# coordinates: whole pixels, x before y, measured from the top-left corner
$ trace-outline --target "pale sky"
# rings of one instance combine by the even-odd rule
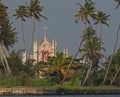
[[[44,6],[43,13],[47,18],[48,16],[48,20],[41,19],[41,21],[39,22],[37,22],[36,26],[35,35],[39,42],[43,39],[43,25],[46,24],[48,28],[47,31],[47,36],[50,41],[55,37],[57,41],[58,47],[58,51],[62,51],[65,46],[67,46],[69,51],[69,54],[72,55],[74,54],[78,47],[79,42],[81,33],[82,33],[82,24],[81,20],[80,22],[76,24],[74,14],[79,10],[79,6],[75,3],[79,3],[83,4],[83,0],[40,0],[42,5]],[[111,27],[104,26],[103,29],[103,34],[102,38],[104,43],[104,46],[106,49],[105,55],[109,55],[112,53],[114,44],[115,38],[116,33],[120,19],[120,12],[119,8],[118,10],[115,9],[116,5],[117,4],[113,1],[115,0],[93,0],[96,4],[96,9],[99,10],[103,11],[107,14],[112,15],[109,17],[110,19],[108,22],[110,26]],[[8,6],[9,10],[10,16],[12,16],[13,13],[15,13],[15,10],[18,6],[19,5],[25,4],[25,2],[29,3],[29,0],[2,0],[3,3]],[[30,41],[32,30],[32,21],[28,20],[26,21],[28,22],[24,23],[25,35],[27,44],[27,48],[29,49]],[[16,31],[18,32],[22,31],[20,29],[20,22],[19,20],[15,20],[15,16],[14,18],[11,17],[11,20],[13,22],[13,26],[16,27]],[[20,38],[21,36],[20,32],[19,34],[19,42],[17,43],[16,44],[15,48],[18,49],[18,48],[22,48],[22,43]],[[99,32],[99,26],[94,26],[97,32]],[[118,44],[118,47],[120,47],[120,41]]]

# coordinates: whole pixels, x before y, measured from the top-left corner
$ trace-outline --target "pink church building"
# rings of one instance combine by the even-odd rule
[[[37,62],[43,61],[46,62],[49,55],[50,56],[52,57],[55,56],[56,52],[56,48],[57,44],[55,40],[53,39],[51,43],[47,38],[46,33],[47,28],[46,23],[43,28],[44,32],[44,36],[42,41],[38,44],[36,40],[34,40],[33,56],[33,57],[36,61]]]
[[[42,61],[46,62],[49,56],[52,57],[54,57],[56,55],[57,49],[56,50],[57,46],[57,43],[55,39],[51,40],[53,41],[51,43],[47,38],[46,33],[47,27],[45,23],[43,29],[44,33],[43,40],[41,42],[37,42],[36,38],[35,40],[34,38],[33,52],[33,56],[32,54],[30,58],[35,60],[34,63],[34,64],[38,62]],[[26,61],[26,56],[27,54],[25,50],[22,55],[22,62],[25,63]],[[67,58],[68,54],[68,49],[65,47],[63,50],[63,52],[66,56]]]

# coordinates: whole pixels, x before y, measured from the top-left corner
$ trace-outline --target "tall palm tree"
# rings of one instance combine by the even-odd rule
[[[0,25],[0,54],[3,66],[5,70],[7,76],[8,75],[12,72],[7,69],[10,69],[6,67],[8,67],[8,63],[4,52],[3,49],[3,45],[2,40],[3,42],[2,35],[3,31],[7,21],[8,21],[7,16],[8,16],[7,13],[7,7],[3,4],[0,2],[0,22],[1,20]]]
[[[32,37],[32,41],[30,49],[30,51],[29,55],[30,55],[32,50],[34,40],[35,36],[34,38],[35,28],[36,20],[40,21],[41,17],[45,19],[47,19],[47,17],[46,17],[42,14],[43,8],[43,6],[41,6],[39,0],[30,0],[30,5],[29,3],[28,9],[30,16],[29,15],[30,18],[33,17],[33,24]]]
[[[2,31],[3,26],[5,23],[4,22],[6,21],[7,15],[7,7],[0,2],[0,22],[1,20],[0,25],[0,34]],[[0,46],[0,53],[1,57],[0,55],[2,63],[5,71],[7,75],[7,71],[4,59],[3,60],[4,56],[3,50],[1,44]]]
[[[101,11],[97,11],[97,14],[94,15],[95,24],[94,22],[95,25],[99,24],[100,26],[100,35],[99,33],[100,37],[100,41],[102,37],[102,26],[103,24],[107,26],[109,26],[107,22],[109,19],[107,18],[111,15],[107,15]]]
[[[7,75],[11,75],[11,72],[7,59],[6,60],[5,47],[9,52],[10,48],[11,47],[15,44],[15,43],[17,40],[16,35],[15,28],[12,27],[12,25],[8,19],[8,17],[7,6],[6,6],[0,2],[0,51],[1,59],[4,61],[2,62]]]
[[[79,3],[76,4],[81,8],[78,9],[80,9],[76,14],[75,12],[75,16],[77,23],[80,19],[82,21],[84,26],[83,31],[84,33],[84,31],[87,27],[87,23],[90,24],[90,22],[88,18],[91,17],[93,17],[95,11],[94,2],[93,2],[90,0],[83,0],[86,2],[84,3],[86,4],[82,5]],[[77,50],[76,50],[75,54],[72,59],[70,63],[67,71],[69,71],[69,69],[72,63],[75,59],[77,56],[79,52],[79,48],[80,49],[82,44],[84,40],[85,39],[81,39],[80,42],[80,43]],[[64,76],[63,83],[65,79],[65,78]]]
[[[88,18],[91,17],[93,18],[95,10],[94,4],[95,3],[90,0],[85,0],[85,4],[83,5],[82,5],[79,3],[77,3],[80,8],[78,9],[80,9],[75,15],[76,21],[82,20],[81,21],[83,22],[84,28],[82,32],[84,33],[84,31],[85,31],[87,27],[87,23],[90,24],[90,22]],[[75,54],[71,62],[72,64],[72,62],[76,57],[83,42],[86,38],[84,37],[83,39],[83,36],[81,40],[80,41],[80,45],[79,43],[78,49]],[[84,35],[84,34],[83,33],[83,35]]]
[[[116,37],[115,41],[112,55],[110,59],[110,61],[108,65],[108,67],[106,71],[105,76],[103,80],[102,85],[104,85],[108,74],[109,70],[111,66],[112,61],[115,53],[118,41],[120,29],[120,23],[119,23],[117,32],[116,33]],[[116,8],[117,10],[120,5],[120,0],[113,0],[118,3],[117,4]]]
[[[26,44],[24,35],[23,22],[24,22],[26,17],[28,17],[29,14],[26,7],[27,6],[21,5],[16,9],[16,13],[12,16],[16,16],[16,19],[20,19],[21,23],[21,31],[23,43],[23,48],[26,52]]]
[[[17,40],[16,33],[14,27],[13,29],[11,24],[9,24],[9,22],[7,22],[7,24],[6,22],[4,26],[2,26],[2,27],[0,35],[0,52],[3,57],[5,65],[7,71],[7,75],[11,75],[11,71],[7,60],[6,58],[5,51],[5,47],[9,52],[11,46],[12,47],[15,43]]]
[[[113,81],[114,83],[117,78],[118,75],[119,77],[120,67],[120,60],[119,62],[120,58],[120,49],[119,47],[115,54],[113,59],[112,62],[113,66],[112,64],[111,68],[112,66],[111,71],[113,71],[112,76],[110,81],[110,85],[114,84],[113,83]]]
[[[96,60],[99,60],[102,56],[103,55],[99,52],[101,48],[102,50],[103,48],[101,46],[101,42],[97,36],[93,34],[94,35],[89,36],[86,40],[84,45],[83,46],[80,50],[82,53],[83,51],[82,59],[85,59],[86,61],[89,65],[89,67],[86,75],[84,80],[82,84],[83,86],[85,84],[88,77],[94,64]]]

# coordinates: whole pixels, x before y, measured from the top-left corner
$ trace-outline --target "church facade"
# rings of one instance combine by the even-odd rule
[[[47,27],[45,23],[43,29],[44,31],[44,35],[43,40],[39,43],[38,44],[37,40],[34,40],[33,55],[33,59],[35,59],[37,63],[38,62],[42,61],[46,62],[49,55],[51,57],[55,56],[57,49],[56,51],[57,43],[55,39],[51,40],[53,41],[51,43],[47,38],[46,33]]]
[[[54,39],[50,42],[47,38],[46,32],[47,28],[46,24],[45,23],[43,29],[44,33],[43,40],[40,42],[39,42],[35,39],[34,38],[33,51],[33,55],[31,55],[30,59],[31,59],[35,60],[34,64],[41,61],[46,62],[47,62],[48,57],[51,56],[49,57],[54,57],[56,55],[57,49],[57,43],[55,39],[53,38]],[[25,50],[22,55],[22,60],[24,64],[26,61],[26,54],[27,54]],[[67,58],[68,54],[68,50],[66,47],[63,49],[63,52]]]

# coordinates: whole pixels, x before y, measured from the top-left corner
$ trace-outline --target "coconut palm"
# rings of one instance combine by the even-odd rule
[[[119,62],[120,58],[120,48],[118,48],[117,52],[116,52],[112,61],[113,66],[112,64],[111,69],[112,72],[113,70],[112,75],[110,82],[110,86],[111,85],[116,81],[117,77],[118,75],[119,77],[120,67],[120,60]]]
[[[7,20],[6,17],[7,19],[7,7],[3,4],[0,2],[0,22],[1,20],[0,25],[0,35],[1,36],[3,28],[3,27],[5,24]],[[2,43],[2,38],[0,36],[0,53],[1,60],[5,70],[5,71],[8,76],[8,73],[6,65],[8,65],[8,63],[6,59],[6,57],[3,50]]]
[[[105,24],[103,25],[109,26],[107,22],[109,19],[107,18],[111,15],[107,15],[101,11],[97,11],[97,14],[94,14],[94,15],[95,24],[94,22],[95,25],[99,24],[100,26],[100,41],[102,37],[102,25]]]
[[[60,83],[61,83],[62,80],[64,76],[68,77],[71,75],[67,74],[66,69],[67,67],[68,69],[68,64],[70,63],[71,59],[71,57],[67,57],[62,53],[57,52],[56,55],[56,57],[49,57],[48,60],[49,67],[48,68],[47,74],[48,74],[52,75],[50,74],[54,75],[54,76],[59,84]],[[73,65],[72,63],[72,65],[71,68]]]
[[[95,10],[94,5],[94,3],[90,0],[85,0],[85,4],[83,5],[82,5],[79,3],[77,3],[80,8],[80,9],[75,15],[76,21],[81,20],[83,22],[84,26],[83,32],[84,34],[84,31],[87,27],[87,23],[90,24],[90,22],[88,18],[91,17],[95,16],[94,15]],[[83,42],[86,38],[84,37],[83,39],[83,36],[81,40],[80,41],[80,45],[79,43],[78,49],[75,54],[71,62],[72,64],[72,62],[76,57]]]
[[[82,84],[83,86],[85,84],[88,77],[94,64],[96,61],[97,60],[98,60],[103,56],[100,52],[99,53],[100,49],[104,49],[101,47],[101,43],[99,39],[96,35],[92,34],[94,35],[89,36],[86,40],[84,45],[83,46],[80,50],[82,53],[83,51],[82,59],[85,59],[89,66],[87,73],[84,80]]]
[[[111,66],[112,61],[115,53],[118,41],[120,29],[120,23],[119,23],[117,32],[116,33],[116,37],[113,50],[112,55],[110,59],[110,61],[108,65],[108,67],[106,71],[105,76],[103,80],[102,85],[104,85],[108,74],[109,70]],[[120,4],[120,0],[113,0],[117,2],[117,4],[116,8],[117,10]]]
[[[13,28],[12,28],[11,24],[5,23],[7,24],[3,26],[1,31],[0,38],[0,52],[3,57],[3,58],[5,65],[7,73],[7,75],[11,75],[11,71],[9,65],[8,66],[8,61],[7,61],[4,48],[6,48],[9,52],[11,46],[12,47],[15,43],[17,41],[15,29]]]
[[[0,2],[0,30],[5,23],[6,20],[7,22],[6,18],[8,17],[7,11],[7,7]]]
[[[87,23],[90,24],[90,22],[88,18],[91,17],[93,17],[95,8],[94,7],[94,3],[90,0],[85,0],[85,4],[83,5],[82,5],[79,3],[76,4],[81,8],[78,9],[80,9],[76,14],[75,12],[75,16],[77,23],[80,19],[83,23],[84,27],[83,32],[87,27]],[[68,67],[68,70],[66,71],[69,71],[69,69],[72,63],[75,59],[77,56],[79,52],[79,48],[80,49],[82,44],[84,40],[85,39],[81,39],[80,42],[80,43],[77,50],[76,50],[75,54],[72,59]],[[64,82],[65,78],[64,76],[63,82]]]
[[[27,7],[30,15],[29,16],[30,18],[33,17],[33,24],[32,37],[32,41],[30,49],[30,53],[29,53],[30,55],[32,50],[34,39],[35,28],[36,20],[40,21],[41,18],[47,19],[47,17],[46,17],[42,14],[43,8],[43,6],[41,6],[39,0],[30,0],[30,3],[28,7]]]
[[[28,17],[29,14],[26,7],[27,6],[21,5],[16,9],[16,13],[12,16],[16,16],[16,19],[20,19],[21,23],[21,31],[23,43],[23,47],[26,52],[26,44],[24,35],[23,22],[24,22],[26,17]]]
[[[11,73],[11,71],[9,67],[8,62],[6,58],[5,52],[4,48],[6,47],[8,51],[9,50],[11,49],[8,47],[14,46],[12,45],[16,42],[14,30],[16,29],[12,29],[11,25],[9,24],[8,24],[3,27],[2,28],[1,34],[0,37],[0,52],[3,57],[3,58],[5,65],[7,73],[9,76]]]
[[[0,22],[1,20],[0,25],[0,54],[3,65],[6,73],[6,75],[11,75],[11,71],[9,66],[8,63],[7,59],[6,58],[5,50],[7,49],[9,52],[10,48],[11,47],[15,44],[15,43],[17,40],[16,35],[15,28],[12,27],[12,25],[8,19],[7,7],[3,4],[0,2]]]
[[[17,75],[22,71],[23,71],[23,67],[20,53],[22,52],[19,50],[20,51],[12,50],[10,53],[8,58],[7,59],[10,67],[12,71],[12,74]]]
[[[87,27],[87,23],[90,24],[89,17],[93,17],[95,10],[94,3],[90,0],[85,0],[85,4],[83,5],[82,5],[79,3],[76,4],[81,8],[78,9],[80,9],[75,15],[76,21],[81,20],[83,22],[84,26],[85,29]]]

